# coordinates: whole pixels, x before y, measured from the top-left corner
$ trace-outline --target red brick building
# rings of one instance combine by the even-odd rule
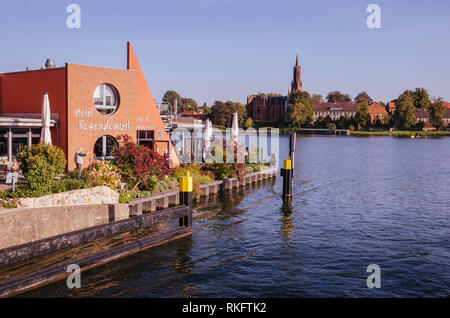
[[[371,120],[372,124],[377,124],[375,123],[379,120],[382,124],[384,120],[384,119],[388,114],[388,113],[385,108],[380,104],[375,102],[368,106],[369,110],[369,113],[371,117]]]
[[[289,100],[288,96],[268,96],[260,93],[256,95],[252,95],[247,98],[247,106],[246,106],[248,114],[253,120],[277,122],[285,119],[285,115],[287,111]],[[296,62],[293,68],[293,79],[291,83],[291,89],[288,94],[288,95],[292,92],[302,91],[301,70],[301,66],[299,64],[299,59],[297,53]]]
[[[134,141],[147,145],[162,155],[167,149],[175,166],[179,163],[169,139],[142,70],[131,46],[127,42],[127,69],[118,69],[72,64],[67,63],[62,67],[51,66],[38,70],[16,72],[0,74],[0,157],[11,161],[21,145],[30,145],[39,142],[41,126],[40,118],[43,96],[46,91],[50,99],[52,143],[62,148],[68,160],[68,169],[72,170],[75,166],[73,158],[75,153],[79,148],[83,148],[83,152],[90,152],[86,161],[91,161],[95,158],[109,157],[112,149],[117,143],[117,136],[123,134],[131,136]]]
[[[247,98],[247,111],[249,116],[254,120],[265,121],[269,121],[276,122],[280,120],[284,120],[288,105],[288,96],[282,96],[268,97],[262,93],[257,95],[252,95]]]

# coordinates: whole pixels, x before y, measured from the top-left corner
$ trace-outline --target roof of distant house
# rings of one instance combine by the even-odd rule
[[[415,114],[416,118],[429,118],[430,116],[430,111],[425,109],[418,109]],[[443,118],[450,118],[450,108],[445,108],[443,111]]]
[[[415,114],[416,118],[429,118],[430,114],[430,112],[428,110],[424,109],[418,109]]]
[[[313,105],[314,112],[315,111],[356,111],[356,103],[348,102],[338,102],[334,103],[317,103]]]
[[[370,105],[369,106],[369,114],[387,114],[387,112],[385,108],[380,104],[375,102]]]

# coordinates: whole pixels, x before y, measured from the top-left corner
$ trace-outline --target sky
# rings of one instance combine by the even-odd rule
[[[327,0],[306,1],[300,0],[123,0],[39,0],[18,0],[12,1],[0,0],[0,73],[40,68],[50,56],[58,67],[68,63],[126,69],[126,42],[131,41],[156,101],[160,102],[166,90],[175,90],[184,97],[193,97],[200,105],[205,102],[210,106],[215,100],[245,102],[248,95],[260,92],[287,94],[292,78],[292,69],[298,49],[302,73],[303,88],[310,93],[326,94],[336,89],[353,97],[365,90],[373,99],[385,102],[395,98],[405,90],[424,86],[432,97],[439,96],[450,102],[450,0],[421,1],[415,0]],[[81,28],[69,29],[65,23],[69,14],[65,11],[70,3],[77,3],[81,9]],[[368,29],[366,7],[372,3],[379,4],[381,11],[381,28]]]

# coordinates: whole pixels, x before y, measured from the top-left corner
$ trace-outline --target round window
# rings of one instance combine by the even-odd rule
[[[113,159],[112,154],[112,153],[114,149],[118,145],[116,140],[112,136],[106,135],[105,135],[97,139],[97,140],[94,146],[94,151],[96,159],[102,159],[100,158],[109,159]]]
[[[119,103],[119,97],[116,89],[112,85],[108,84],[100,84],[95,90],[93,99],[95,107],[97,111],[104,115],[109,115],[113,113],[117,110]]]

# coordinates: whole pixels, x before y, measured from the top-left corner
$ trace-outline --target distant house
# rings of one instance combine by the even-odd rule
[[[314,122],[320,117],[326,118],[324,117],[330,116],[332,120],[336,120],[343,116],[352,117],[356,114],[356,103],[348,102],[338,102],[334,103],[317,103],[313,105],[314,117]]]
[[[388,102],[386,106],[386,110],[389,114],[393,114],[395,112],[396,106],[395,102]]]
[[[431,126],[430,121],[430,114],[429,110],[422,109],[418,109],[415,115],[416,117],[416,123],[423,122],[425,126]],[[443,112],[443,119],[444,127],[448,127],[450,124],[450,108],[445,108]],[[450,103],[445,103],[448,104]]]
[[[180,117],[190,117],[201,120],[205,120],[206,119],[206,115],[202,113],[194,111],[181,111],[183,112],[179,112],[178,115]]]
[[[373,104],[369,105],[369,113],[371,117],[371,120],[372,124],[375,124],[379,119],[382,123],[384,119],[388,114],[388,113],[385,108],[381,104],[377,103],[371,103]]]

